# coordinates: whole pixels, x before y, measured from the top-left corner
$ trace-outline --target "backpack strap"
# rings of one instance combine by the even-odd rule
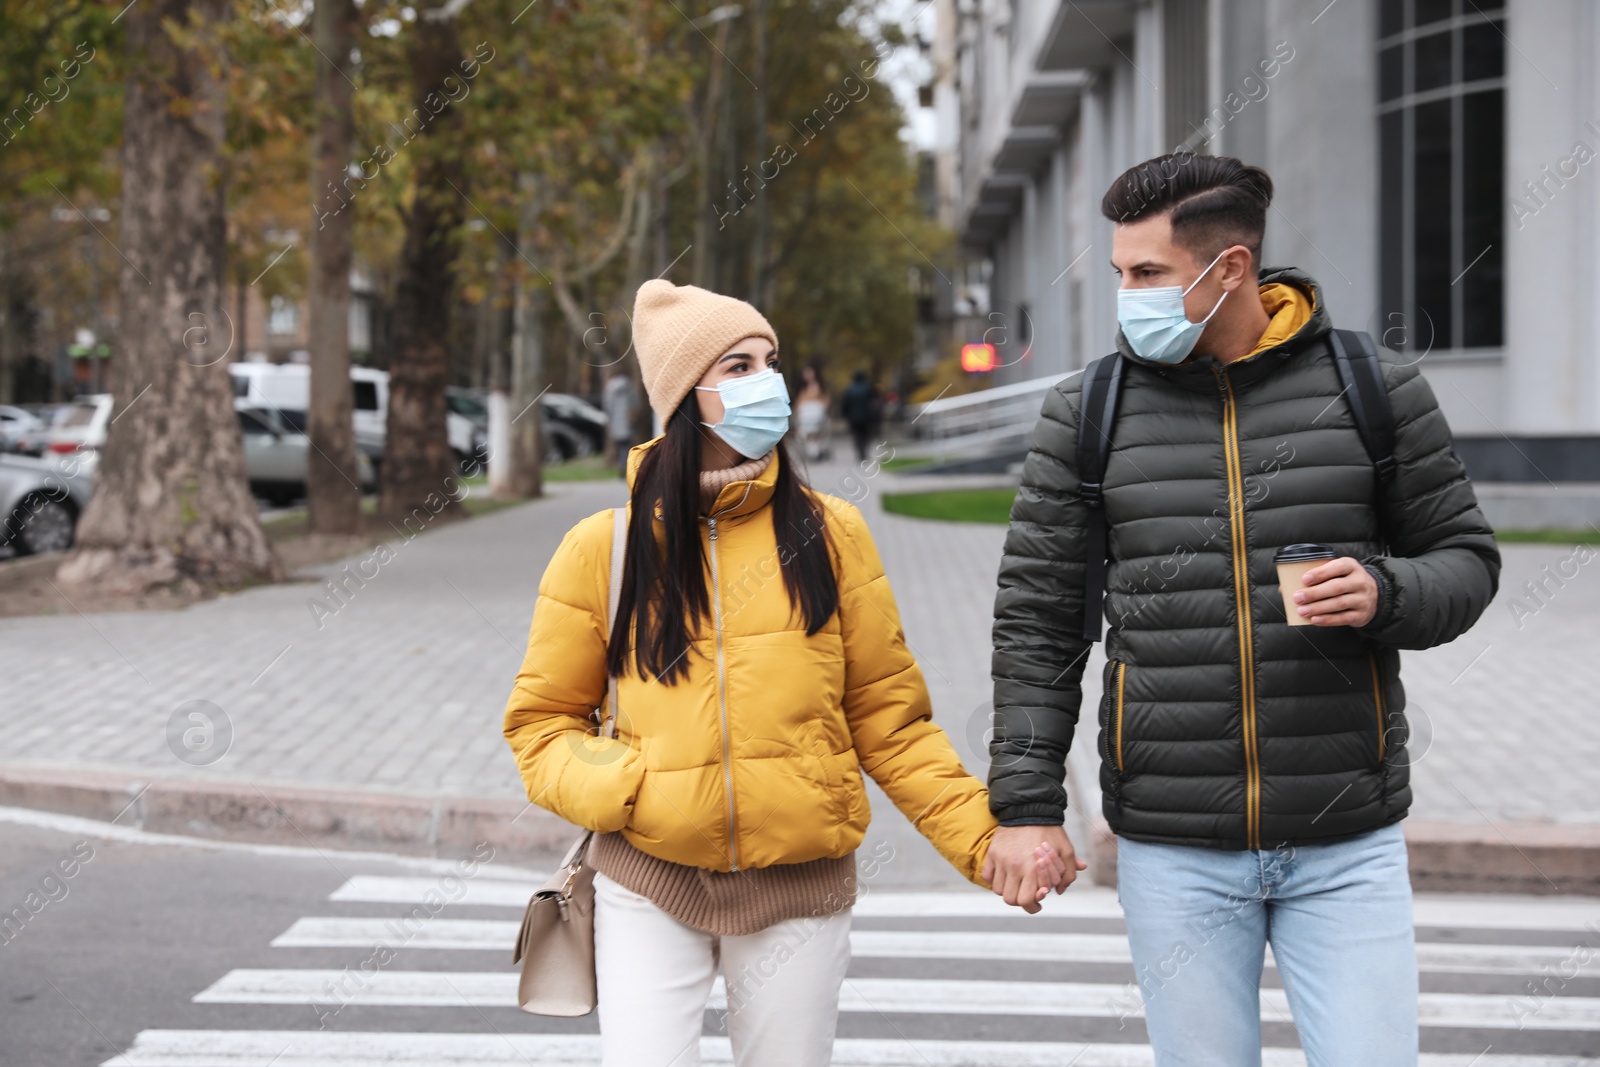
[[[1334,330],[1329,333],[1329,343],[1353,420],[1381,480],[1391,478],[1396,467],[1394,421],[1387,389],[1374,341],[1363,331]]]
[[[1103,482],[1110,452],[1124,365],[1121,355],[1114,354],[1092,361],[1085,371],[1076,451],[1080,496],[1089,511],[1086,533],[1085,586],[1083,638],[1091,642],[1099,641],[1103,630],[1108,544],[1108,528],[1103,499]]]

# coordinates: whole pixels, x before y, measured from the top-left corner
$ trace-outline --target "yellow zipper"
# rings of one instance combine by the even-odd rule
[[[711,574],[719,707],[723,747],[723,763],[729,827],[730,872],[738,872],[737,826],[733,784],[731,773],[731,745],[727,706],[723,629],[717,547],[717,519],[711,516],[708,520],[709,534],[709,555]]]
[[[1236,398],[1224,370],[1216,370],[1216,374],[1223,390],[1224,406],[1223,422],[1231,533],[1231,552],[1236,600],[1242,699],[1242,721],[1247,777],[1246,815],[1247,844],[1250,849],[1260,849],[1260,774],[1256,730],[1253,651],[1253,641],[1247,556],[1245,552],[1245,531],[1243,478],[1238,439]]]
[[[1382,763],[1386,754],[1386,732],[1385,728],[1386,712],[1381,685],[1381,678],[1377,661],[1375,655],[1369,651],[1368,656],[1371,670],[1377,720],[1377,737],[1378,763]]]
[[[1117,666],[1116,700],[1115,707],[1115,762],[1119,773],[1124,772],[1123,741],[1124,690],[1126,667],[1125,663],[1118,661]]]

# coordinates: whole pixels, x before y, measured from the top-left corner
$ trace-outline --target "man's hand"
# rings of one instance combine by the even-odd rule
[[[1376,582],[1359,561],[1351,557],[1341,557],[1308,570],[1301,578],[1305,587],[1292,595],[1301,616],[1310,617],[1311,624],[1319,626],[1363,626],[1372,620],[1377,608],[1379,594]]]
[[[1030,914],[1038,913],[1041,902],[1053,887],[1058,893],[1065,890],[1088,864],[1076,857],[1074,847],[1060,826],[1002,826],[996,830],[988,849],[981,876],[1007,903],[1021,907]]]

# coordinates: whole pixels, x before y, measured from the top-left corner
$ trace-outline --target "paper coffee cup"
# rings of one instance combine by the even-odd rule
[[[1279,586],[1287,621],[1290,626],[1302,626],[1313,625],[1309,616],[1299,615],[1300,605],[1293,601],[1294,594],[1304,588],[1302,577],[1307,571],[1329,560],[1337,558],[1337,554],[1329,545],[1312,543],[1298,543],[1279,548],[1275,554],[1275,561]]]

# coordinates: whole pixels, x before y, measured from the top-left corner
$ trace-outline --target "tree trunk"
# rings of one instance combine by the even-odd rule
[[[379,513],[393,523],[461,517],[454,458],[448,439],[446,389],[449,366],[450,313],[454,300],[454,264],[459,248],[456,232],[462,218],[461,186],[466,182],[459,152],[437,144],[456,123],[455,107],[445,106],[430,120],[410,146],[418,155],[413,201],[408,214],[398,285],[394,344]],[[458,22],[451,16],[417,24],[411,46],[412,85],[415,100],[437,99],[438,89],[460,58]]]
[[[712,62],[702,110],[701,126],[696,144],[696,189],[692,283],[701,287],[713,286],[712,273],[713,269],[712,224],[724,212],[716,206],[723,201],[725,194],[719,190],[714,201],[712,192],[711,157],[717,131],[717,120],[721,107],[725,62]],[[725,18],[718,26],[715,48],[719,56],[726,56],[730,22]],[[728,212],[737,213],[737,200],[725,205]]]
[[[326,62],[317,63],[317,123],[311,181],[312,222],[309,309],[311,386],[308,431],[310,444],[306,482],[310,529],[316,533],[346,536],[359,534],[363,529],[352,420],[352,392],[350,382],[349,317],[353,208],[346,210],[343,198],[354,133],[351,84],[340,69],[348,64],[359,19],[353,0],[317,0],[313,18],[313,39]]]
[[[14,403],[16,370],[33,347],[29,342],[31,327],[29,309],[32,302],[31,286],[25,274],[13,268],[13,263],[8,255],[4,236],[0,236],[0,405]]]
[[[126,11],[129,70],[125,99],[120,246],[120,348],[112,376],[115,414],[96,477],[95,493],[78,529],[79,548],[59,571],[63,582],[96,584],[103,592],[143,592],[160,586],[221,587],[281,578],[281,569],[262,530],[246,483],[241,441],[225,359],[232,344],[224,315],[225,223],[221,170],[225,96],[212,71],[227,64],[212,30],[232,7],[226,0],[146,0]],[[168,36],[167,24],[197,31],[193,47],[180,47]]]
[[[536,497],[542,494],[543,457],[542,406],[538,401],[544,389],[543,346],[544,293],[519,269],[515,282],[508,413],[510,425],[503,434],[507,451],[504,461],[506,472],[499,482],[496,495],[511,499]],[[528,247],[535,220],[533,178],[524,174],[519,181],[523,201],[517,238],[520,247]]]
[[[755,151],[759,154],[769,151],[767,105],[768,66],[767,59],[767,0],[755,0],[751,21],[752,27],[756,87],[754,102]],[[750,256],[751,260],[750,301],[758,310],[766,311],[768,307],[768,261],[771,229],[770,212],[770,195],[759,189],[755,194],[756,226]]]

